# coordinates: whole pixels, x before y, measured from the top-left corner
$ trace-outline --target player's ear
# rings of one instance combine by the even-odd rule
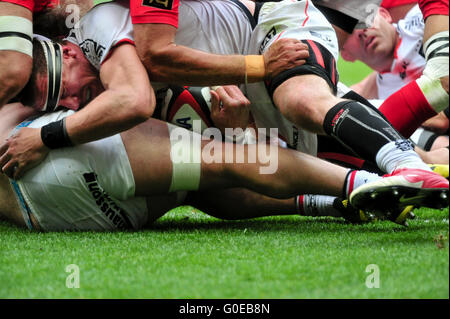
[[[378,12],[379,16],[386,20],[388,23],[392,23],[393,21],[392,17],[388,10],[382,7],[380,7]]]
[[[68,43],[62,45],[63,53],[63,57],[64,59],[71,58],[76,58],[78,52]]]

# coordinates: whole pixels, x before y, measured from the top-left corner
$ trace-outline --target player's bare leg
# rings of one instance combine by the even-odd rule
[[[325,134],[323,127],[325,116],[332,107],[343,100],[338,98],[333,95],[329,86],[325,80],[315,75],[303,75],[290,78],[281,84],[275,91],[273,96],[275,104],[286,118],[306,129],[317,134]]]
[[[339,99],[333,95],[326,81],[315,75],[303,75],[291,78],[282,83],[274,92],[273,98],[276,105],[287,119],[300,126],[315,133],[321,134],[325,132],[345,145],[352,150],[362,158],[376,164],[384,172],[391,173],[400,167],[415,168],[430,171],[426,165],[414,151],[413,146],[393,128],[377,110],[355,101]]]
[[[243,188],[234,188],[230,189],[209,191],[190,192],[184,204],[193,206],[214,217],[222,219],[231,220],[246,219],[270,216],[283,215],[292,215],[296,214],[295,198],[285,199],[277,199],[262,195]]]
[[[222,163],[206,163],[202,161],[201,166],[200,180],[197,186],[199,190],[219,188],[244,187],[272,197],[283,198],[289,198],[303,192],[310,192],[320,194],[341,195],[348,170],[305,154],[283,149],[277,149],[277,154],[271,154],[269,161],[278,161],[278,169],[272,174],[267,175],[261,174],[260,168],[267,167],[267,163],[263,163],[257,158],[255,164],[249,163],[248,146],[242,146],[245,150],[244,163],[240,164],[234,163],[225,163],[225,144],[215,141],[202,141],[203,146],[215,144],[214,149],[222,150]],[[126,148],[135,178],[136,188],[136,196],[142,196],[164,194],[171,190],[173,165],[171,159],[171,147],[168,128],[166,123],[155,120],[151,120],[131,130],[121,134]],[[172,189],[172,191],[185,190],[198,190],[196,189]],[[316,172],[327,172],[327,174],[320,174]]]

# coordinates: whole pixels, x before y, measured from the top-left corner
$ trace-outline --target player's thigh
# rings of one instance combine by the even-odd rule
[[[155,119],[151,119],[121,134],[121,136],[129,159],[136,185],[136,196],[141,196],[158,195],[166,193],[169,189],[172,176],[172,164],[170,152],[171,146],[167,123]]]

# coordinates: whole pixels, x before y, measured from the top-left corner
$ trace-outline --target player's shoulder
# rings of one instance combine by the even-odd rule
[[[129,15],[129,6],[128,1],[120,0],[114,1],[105,1],[97,4],[82,18],[88,20],[92,23],[99,23],[106,26],[115,24],[118,18],[122,18]]]
[[[399,32],[408,34],[413,35],[423,36],[425,25],[423,15],[418,5],[416,5],[411,9],[403,19],[399,21],[398,26]]]
[[[124,1],[110,1],[110,2],[99,4],[89,11],[80,21],[78,26],[73,27],[67,39],[79,45],[86,57],[95,68],[99,69],[102,63],[108,55],[112,47],[118,42],[126,38],[132,38],[132,31],[130,22],[128,4]]]

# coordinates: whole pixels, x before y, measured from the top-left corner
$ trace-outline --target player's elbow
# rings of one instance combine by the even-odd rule
[[[171,63],[172,59],[170,52],[170,48],[168,47],[142,46],[138,46],[138,53],[141,60],[147,70],[149,74],[150,79],[154,81],[166,81],[164,76],[166,73],[167,65]]]
[[[144,122],[150,118],[153,114],[155,108],[156,100],[153,91],[149,92],[149,90],[141,90],[137,92],[134,90],[132,95],[128,95],[126,104],[127,104],[128,115],[134,123],[139,123]]]

